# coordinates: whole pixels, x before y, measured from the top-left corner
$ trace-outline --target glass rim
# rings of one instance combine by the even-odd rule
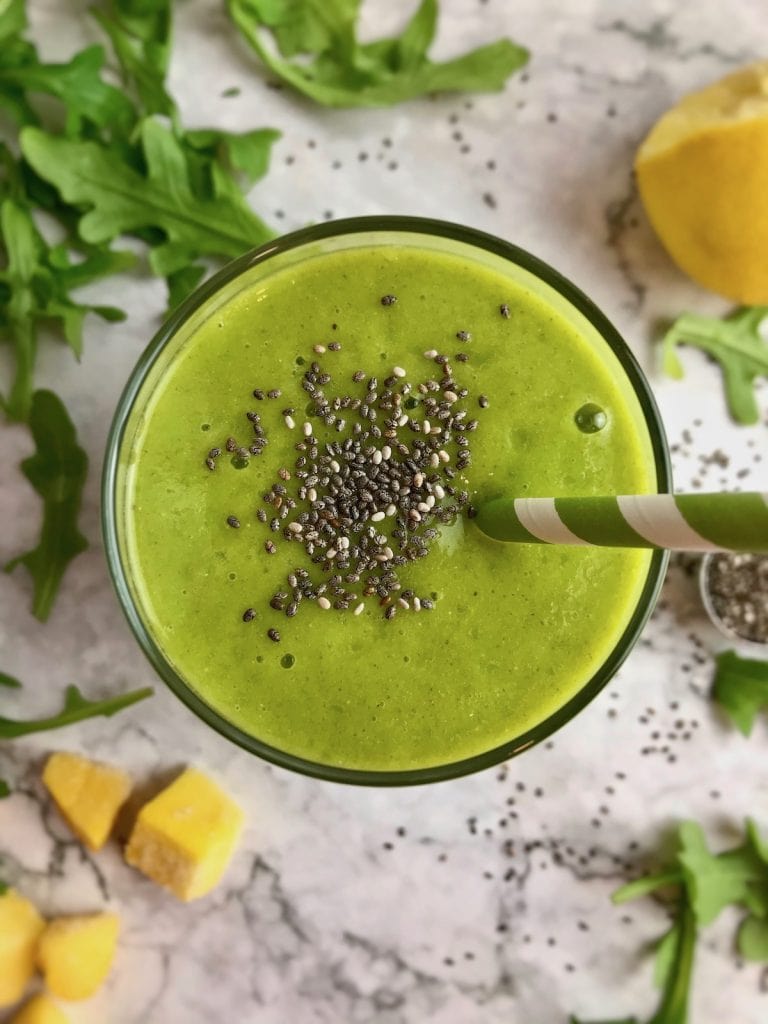
[[[458,242],[486,251],[519,267],[543,281],[586,318],[618,360],[640,405],[651,444],[658,492],[671,490],[671,469],[665,433],[655,399],[639,363],[615,327],[585,293],[548,264],[514,244],[487,233],[447,221],[399,215],[377,215],[331,221],[295,231],[261,245],[235,259],[194,290],[165,320],[137,361],[119,399],[107,439],[101,482],[101,523],[108,570],[121,607],[134,636],[152,666],[171,691],[207,725],[242,748],[274,764],[321,780],[369,786],[405,786],[449,780],[495,766],[548,738],[585,708],[613,677],[634,646],[653,609],[662,585],[669,555],[667,551],[653,551],[643,587],[628,624],[598,669],[567,702],[531,729],[488,750],[454,762],[428,767],[390,771],[354,769],[312,761],[272,746],[244,732],[207,704],[174,668],[155,641],[134,600],[121,555],[118,528],[117,490],[120,455],[126,427],[136,400],[155,361],[182,326],[212,296],[246,270],[293,249],[330,238],[365,233],[430,235]]]

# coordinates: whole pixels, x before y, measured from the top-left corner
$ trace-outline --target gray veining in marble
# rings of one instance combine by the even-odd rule
[[[0,804],[0,846],[5,873],[49,913],[98,909],[108,900],[125,922],[117,967],[104,992],[71,1012],[74,1024],[200,1024],[216,1019],[254,1024],[564,1024],[572,1011],[588,1020],[650,1014],[654,1000],[647,947],[665,928],[665,912],[651,900],[615,909],[607,897],[619,882],[642,865],[677,819],[694,816],[726,844],[746,813],[768,822],[768,786],[762,764],[768,732],[761,722],[748,742],[728,726],[710,704],[711,653],[721,645],[703,617],[690,576],[680,567],[671,570],[663,600],[644,637],[611,686],[555,739],[506,766],[449,784],[413,790],[369,792],[311,781],[262,764],[209,731],[159,686],[156,698],[122,715],[0,747],[0,774],[14,783],[15,794]],[[698,290],[675,269],[652,236],[631,181],[631,157],[649,124],[680,94],[765,51],[768,29],[761,0],[678,2],[444,0],[438,52],[444,55],[507,33],[532,48],[532,63],[499,95],[426,100],[383,111],[325,111],[267,86],[227,27],[219,5],[193,0],[181,5],[171,85],[190,124],[282,128],[270,175],[250,195],[254,207],[281,230],[326,217],[394,211],[453,219],[504,236],[550,261],[591,295],[621,330],[651,377],[671,440],[677,487],[767,487],[766,424],[739,429],[726,418],[719,372],[695,352],[684,353],[685,382],[664,380],[651,341],[657,321],[689,308],[719,314],[726,304]],[[72,566],[49,624],[43,629],[28,615],[29,583],[22,572],[0,577],[0,667],[26,681],[23,693],[2,695],[9,714],[49,709],[64,684],[75,681],[90,693],[108,693],[153,681],[111,593],[99,540],[97,471],[116,397],[163,309],[163,286],[139,272],[89,292],[129,310],[127,323],[110,327],[89,320],[81,366],[63,346],[44,346],[39,379],[65,396],[93,463],[82,524],[93,545]],[[116,761],[142,779],[189,761],[211,770],[249,811],[247,835],[221,888],[199,903],[182,907],[126,867],[115,844],[96,856],[84,854],[43,798],[38,775],[46,751],[61,747]],[[725,914],[700,943],[692,1017],[696,1024],[759,1024],[768,1015],[768,971],[738,963],[731,948],[735,919]],[[34,541],[37,505],[16,464],[31,448],[23,430],[0,429],[0,563]],[[30,7],[46,56],[58,59],[95,34],[80,4],[31,0]],[[370,1],[365,20],[371,31],[394,29],[413,3]],[[232,85],[243,89],[237,98],[220,97]]]

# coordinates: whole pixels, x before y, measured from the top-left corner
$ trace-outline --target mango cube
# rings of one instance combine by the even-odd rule
[[[119,917],[115,914],[104,913],[91,915],[63,917],[50,921],[39,940],[37,954],[38,964],[44,976],[46,986],[53,994],[63,999],[74,1000],[86,999],[95,993],[107,977],[114,958],[119,927]]]
[[[127,862],[170,891],[182,901],[188,901],[205,895],[219,882],[230,860],[243,828],[244,814],[237,804],[211,780],[195,769],[188,769],[140,810],[125,852]]]
[[[33,904],[11,889],[0,897],[0,1007],[9,1006],[21,998],[35,970],[35,951],[39,937],[45,927],[45,923]]]
[[[109,837],[119,810],[129,795],[131,788],[131,778],[122,771],[111,766],[92,761],[77,754],[58,752],[49,757],[43,773],[43,781],[68,824],[77,837],[93,851],[99,850]]]
[[[10,1024],[70,1024],[70,1020],[60,1008],[45,994],[41,994],[34,997],[11,1019]]]

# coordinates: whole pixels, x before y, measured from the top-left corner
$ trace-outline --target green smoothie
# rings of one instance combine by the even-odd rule
[[[648,551],[499,544],[484,537],[472,524],[472,506],[503,492],[520,496],[634,493],[657,489],[647,425],[631,387],[605,342],[573,327],[564,314],[510,269],[425,245],[364,245],[325,254],[319,246],[284,266],[270,261],[246,271],[191,318],[145,382],[120,451],[124,474],[122,552],[140,614],[170,665],[219,716],[268,745],[316,763],[360,770],[400,771],[452,763],[494,748],[538,725],[577,693],[611,653],[637,606],[652,556]],[[412,454],[460,409],[465,412],[434,472],[455,492],[423,506],[419,524],[406,516],[408,530],[431,530],[427,553],[395,567],[400,591],[364,593],[369,573],[341,584],[352,596],[338,608],[331,588],[300,602],[292,616],[290,575],[302,569],[317,585],[334,571],[313,560],[305,543],[282,533],[311,502],[295,497],[319,451],[353,438],[354,423],[384,425],[393,414],[386,408],[366,417],[372,375],[377,396],[397,394],[398,437],[366,438],[365,472],[383,460],[370,452],[391,446],[384,459],[413,477],[397,444]],[[312,389],[304,387],[315,360],[326,396],[358,401],[325,420],[314,415]],[[452,413],[425,426],[432,378],[441,388],[437,397]],[[397,520],[391,513],[374,521],[393,557],[400,549],[391,536]],[[280,508],[292,494],[297,506],[280,519]],[[317,480],[313,496],[322,503],[323,485]],[[585,423],[584,406],[600,410]]]

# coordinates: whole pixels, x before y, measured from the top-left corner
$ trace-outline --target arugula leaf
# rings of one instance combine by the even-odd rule
[[[35,48],[30,44],[23,44],[12,52],[5,46],[0,54],[0,91],[49,94],[60,100],[64,107],[67,134],[78,134],[82,129],[83,123],[92,123],[101,128],[109,128],[111,132],[127,132],[135,121],[132,105],[120,90],[102,80],[101,75],[105,54],[102,46],[94,45],[79,52],[66,64],[46,64],[39,62]],[[28,104],[23,108],[23,117],[16,117],[22,124],[39,123],[39,119]]]
[[[4,686],[8,688],[21,688],[22,685],[18,679],[4,672],[0,672],[0,686]]]
[[[723,320],[687,313],[679,317],[665,335],[663,341],[663,363],[666,374],[678,379],[683,376],[683,368],[676,351],[680,344],[692,345],[706,352],[719,362],[724,376],[727,403],[731,416],[739,423],[747,425],[757,423],[759,416],[753,388],[756,377],[768,375],[768,345],[758,330],[768,314],[768,305],[739,308]]]
[[[88,209],[77,225],[81,238],[90,244],[102,244],[122,233],[151,228],[161,231],[166,241],[151,248],[150,261],[155,273],[165,275],[179,269],[201,254],[232,258],[273,236],[268,228],[252,211],[234,187],[224,190],[214,174],[216,194],[207,200],[196,197],[190,189],[188,167],[184,152],[172,132],[149,117],[140,124],[140,132],[147,173],[142,174],[127,166],[118,152],[92,141],[77,141],[54,136],[35,128],[25,128],[20,135],[23,154],[40,176],[54,185],[67,202]]]
[[[194,289],[205,274],[207,268],[197,265],[188,265],[167,275],[168,295],[168,312],[174,310]]]
[[[693,822],[684,822],[679,829],[681,848],[678,859],[682,867],[689,898],[699,923],[705,925],[710,924],[727,905],[738,904],[751,909],[754,905],[752,887],[768,881],[768,868],[749,840],[741,847],[714,856],[708,849],[703,831],[699,825]]]
[[[719,653],[715,658],[717,669],[713,685],[713,696],[741,732],[746,736],[750,735],[756,717],[760,710],[768,705],[768,662],[742,658],[731,650]]]
[[[739,929],[737,939],[739,950],[746,960],[761,962],[768,961],[768,920],[750,914],[742,923]]]
[[[6,781],[0,778],[0,799],[4,799],[10,796],[11,791]]]
[[[144,114],[160,114],[169,117],[175,129],[180,125],[176,104],[166,89],[165,82],[170,56],[172,21],[170,0],[114,0],[106,11],[94,7],[91,12],[109,38],[119,65],[123,84],[135,94]]]
[[[43,500],[43,522],[38,545],[32,550],[11,560],[4,568],[8,573],[21,563],[29,570],[34,582],[33,614],[43,622],[47,619],[64,573],[70,561],[87,547],[87,542],[78,529],[77,522],[88,463],[85,451],[78,445],[75,429],[58,397],[51,391],[39,390],[34,393],[30,416],[30,425],[37,451],[21,463],[22,471]]]
[[[13,35],[20,33],[26,26],[26,17],[24,0],[0,0],[0,41],[4,41]]]
[[[108,717],[152,695],[154,691],[150,688],[139,689],[116,697],[92,701],[85,698],[76,686],[72,685],[66,688],[63,708],[58,714],[45,718],[23,721],[0,716],[0,740],[8,740],[33,733],[61,728],[82,720],[98,716]]]
[[[527,62],[528,51],[508,40],[501,40],[444,63],[432,63],[426,55],[435,33],[438,0],[423,0],[401,36],[363,44],[358,41],[356,31],[360,0],[228,0],[228,11],[245,40],[273,73],[316,102],[333,107],[385,106],[436,91],[500,91],[509,76]],[[264,41],[263,32],[271,33],[282,58],[300,57],[298,61],[283,59]]]
[[[687,1024],[689,995],[694,961],[697,926],[711,923],[726,906],[735,905],[750,911],[740,924],[736,941],[741,952],[748,960],[768,961],[768,841],[762,837],[754,821],[749,818],[746,823],[746,837],[742,845],[715,855],[708,850],[702,829],[695,822],[684,822],[679,827],[679,850],[670,869],[662,873],[630,883],[617,891],[612,897],[615,904],[676,884],[680,892],[677,916],[671,928],[657,946],[654,979],[663,991],[658,1010],[647,1024]],[[605,1021],[601,1024],[637,1024],[634,1018],[626,1022]],[[571,1024],[579,1024],[578,1019],[571,1017]]]
[[[268,171],[272,144],[281,137],[281,133],[273,129],[265,128],[241,133],[234,133],[211,129],[188,131],[184,133],[184,141],[195,151],[203,156],[208,164],[212,161],[217,161],[225,169],[242,172],[249,186],[261,179]]]
[[[3,315],[0,325],[0,337],[4,334],[12,341],[15,359],[15,372],[8,399],[0,398],[0,404],[10,419],[23,421],[28,418],[32,397],[33,375],[37,352],[37,324],[51,320],[60,324],[64,337],[78,357],[82,350],[82,327],[86,314],[92,311],[107,321],[124,320],[124,312],[113,307],[81,305],[72,300],[68,294],[70,290],[100,277],[126,268],[135,262],[133,254],[85,248],[85,258],[79,263],[71,263],[68,248],[64,244],[49,247],[38,230],[28,208],[13,199],[6,199],[0,206],[0,239],[8,254],[7,268],[0,272],[0,311]]]
[[[612,894],[612,902],[618,905],[652,893],[661,888],[680,884],[683,879],[682,873],[678,868],[655,875],[642,877],[621,887]]]

